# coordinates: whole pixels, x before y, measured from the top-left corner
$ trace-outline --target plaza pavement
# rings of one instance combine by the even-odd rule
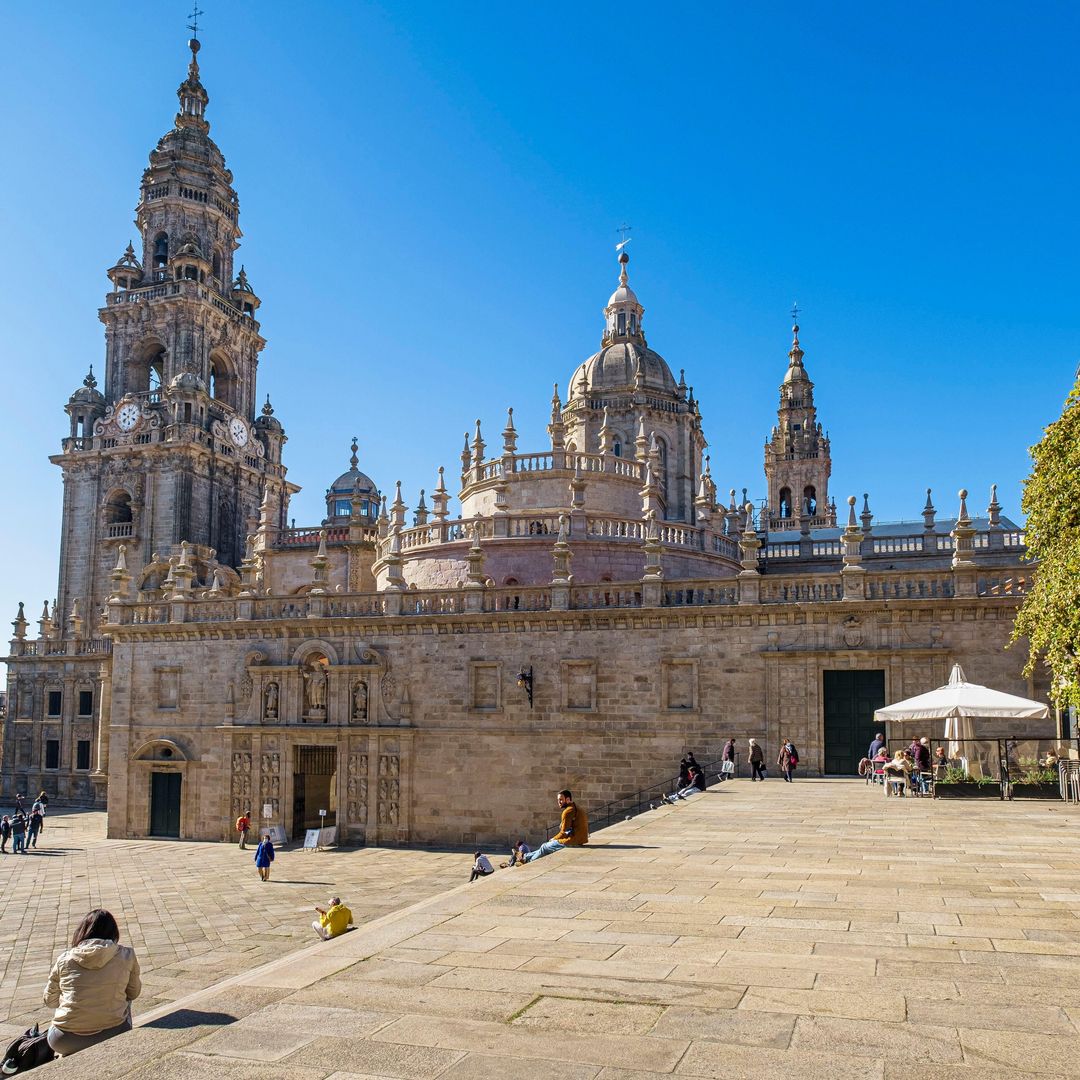
[[[0,1039],[6,1045],[14,1033],[51,1014],[41,1005],[41,994],[54,959],[68,945],[75,926],[91,907],[104,906],[117,916],[124,943],[134,946],[139,957],[144,987],[138,1008],[143,1011],[312,943],[313,905],[324,906],[331,892],[340,892],[359,919],[365,921],[441,892],[467,878],[470,861],[468,854],[371,848],[358,851],[279,850],[268,885],[260,881],[253,863],[254,845],[241,852],[235,844],[106,840],[104,812],[50,810],[38,848],[26,856],[0,855]]]
[[[303,1080],[391,1078],[617,1080],[662,1076],[695,1077],[964,1080],[1080,1075],[1080,812],[1062,804],[891,800],[855,781],[802,781],[789,786],[772,779],[763,785],[737,781],[598,833],[593,844],[453,889],[367,923],[340,939],[298,951],[140,1016],[135,1031],[51,1067],[49,1075],[157,1080],[294,1077]]]

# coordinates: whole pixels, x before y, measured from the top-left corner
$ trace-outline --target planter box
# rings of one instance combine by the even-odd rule
[[[1056,782],[1041,783],[1015,783],[1011,785],[1012,798],[1051,799],[1061,799],[1060,785]]]
[[[934,798],[1001,798],[1000,784],[952,783],[937,782],[934,786]]]

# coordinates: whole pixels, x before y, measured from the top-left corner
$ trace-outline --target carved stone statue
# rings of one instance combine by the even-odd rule
[[[353,693],[353,703],[352,716],[354,720],[366,721],[368,717],[368,691],[366,682],[362,680],[356,684]]]
[[[303,674],[306,701],[309,711],[324,711],[326,706],[326,694],[327,676],[321,665],[317,664],[310,668],[305,668]]]
[[[277,682],[270,682],[267,686],[265,692],[265,700],[264,715],[266,719],[276,719],[278,715],[278,708],[279,690]]]

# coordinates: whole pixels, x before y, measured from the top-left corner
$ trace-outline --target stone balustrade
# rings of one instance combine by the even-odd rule
[[[958,577],[971,571],[865,573],[862,597],[844,597],[845,587],[840,570],[826,574],[768,574],[726,579],[660,581],[657,586],[645,581],[510,586],[429,590],[407,589],[368,593],[339,593],[312,596],[208,597],[188,596],[151,601],[111,601],[105,626],[175,623],[211,623],[332,618],[406,617],[610,608],[682,607],[903,601],[948,601],[976,597],[1020,597],[1030,585],[1029,579],[1003,572],[977,573],[969,590],[958,588]],[[55,645],[61,654],[69,647],[62,641],[23,641],[24,655],[39,655]]]

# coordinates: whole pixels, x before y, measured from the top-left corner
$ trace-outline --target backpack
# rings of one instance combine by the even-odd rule
[[[860,777],[864,777],[872,770],[873,764],[869,758],[865,757],[860,759],[858,767],[858,774]]]
[[[12,1041],[5,1053],[3,1062],[0,1066],[0,1075],[7,1076],[22,1073],[53,1060],[55,1055],[47,1040],[47,1031],[41,1034],[39,1025],[35,1023],[33,1027]]]
[[[790,744],[789,759],[793,766],[798,764],[799,760],[798,754],[794,744]]]

